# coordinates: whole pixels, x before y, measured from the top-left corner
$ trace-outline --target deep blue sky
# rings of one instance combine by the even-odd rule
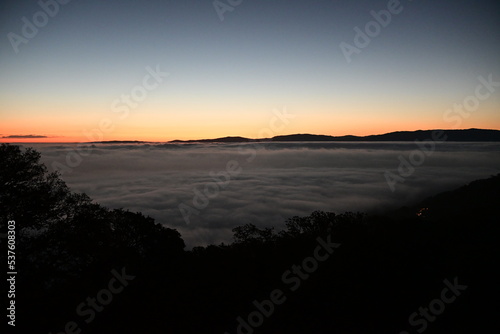
[[[59,7],[59,12],[26,44],[20,44],[16,53],[9,40],[8,33],[21,35],[22,17],[32,18],[41,8],[36,1],[9,1],[1,4],[0,81],[0,135],[45,135],[60,141],[73,139],[84,140],[82,132],[97,127],[101,119],[110,118],[115,128],[105,134],[105,139],[148,139],[161,140],[238,135],[256,137],[261,129],[267,127],[275,109],[286,109],[295,116],[278,134],[300,132],[340,135],[349,133],[358,135],[424,128],[485,127],[500,129],[500,95],[497,90],[470,116],[457,123],[444,121],[445,110],[473,93],[479,83],[478,77],[491,75],[500,82],[500,6],[497,1],[401,1],[402,11],[348,64],[339,46],[343,42],[353,44],[355,26],[362,28],[372,19],[369,11],[386,9],[388,1],[283,1],[245,0],[220,20],[211,1],[117,1],[73,1]],[[142,82],[148,67],[158,67],[171,74],[122,120],[111,109],[112,102]]]

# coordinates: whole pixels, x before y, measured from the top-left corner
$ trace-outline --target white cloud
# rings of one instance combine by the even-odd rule
[[[231,242],[231,228],[247,223],[281,228],[286,219],[295,215],[304,216],[315,210],[342,212],[347,211],[368,211],[396,207],[419,200],[426,196],[456,187],[479,178],[484,178],[500,172],[500,144],[490,143],[444,143],[403,183],[398,184],[396,192],[391,192],[384,177],[385,170],[396,170],[399,164],[398,155],[407,156],[416,146],[412,143],[271,143],[257,146],[255,159],[249,163],[245,160],[250,156],[238,153],[239,144],[135,145],[97,145],[90,156],[84,157],[81,165],[62,177],[74,191],[84,192],[101,204],[114,208],[124,208],[145,213],[165,225],[179,230],[188,245],[225,242]],[[208,172],[224,171],[229,160],[237,160],[243,171],[231,180],[227,187],[219,192],[199,214],[191,216],[191,223],[187,226],[177,206],[181,203],[193,206],[194,187],[201,189],[212,180]],[[42,154],[42,159],[49,167],[53,161],[63,162],[70,145],[35,145]]]

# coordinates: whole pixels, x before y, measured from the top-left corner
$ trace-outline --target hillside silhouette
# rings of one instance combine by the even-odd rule
[[[472,182],[460,188],[436,195],[412,206],[397,209],[383,214],[315,212],[305,217],[290,217],[283,231],[275,231],[273,227],[259,228],[251,224],[234,227],[234,243],[186,249],[180,234],[139,213],[104,208],[84,194],[72,193],[57,173],[49,173],[35,150],[2,143],[0,147],[0,222],[3,234],[8,220],[15,220],[17,229],[17,266],[19,270],[16,301],[18,306],[17,331],[21,333],[61,333],[67,328],[81,329],[83,333],[390,333],[420,333],[483,333],[500,329],[497,319],[498,310],[500,246],[498,242],[500,214],[500,175]],[[442,296],[445,280],[467,286],[439,315],[414,325],[409,322],[410,315]],[[99,294],[118,273],[127,273],[129,279],[107,304],[83,317],[78,312],[78,306]],[[266,300],[276,300],[280,303],[268,304]],[[2,261],[6,261],[6,252],[2,252]]]
[[[438,137],[444,139],[449,142],[496,142],[500,141],[500,130],[474,129],[465,129],[463,130],[428,130],[406,131],[400,131],[377,135],[359,136],[350,135],[340,136],[321,135],[309,134],[296,134],[275,136],[271,138],[265,138],[253,139],[242,137],[225,137],[213,139],[183,140],[174,140],[169,142],[174,143],[192,143],[199,142],[203,143],[218,142],[224,143],[247,142],[260,142],[264,141],[283,142],[297,142],[320,141],[337,142],[350,141],[359,142],[363,141],[368,142],[391,141],[415,141],[434,140],[435,133],[439,133]]]

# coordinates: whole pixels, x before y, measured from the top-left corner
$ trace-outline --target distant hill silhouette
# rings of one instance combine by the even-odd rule
[[[296,134],[276,136],[271,138],[252,139],[238,136],[232,137],[225,137],[213,139],[187,140],[176,140],[170,141],[170,143],[217,142],[227,143],[244,142],[260,142],[264,141],[281,142],[306,142],[319,141],[323,142],[328,141],[334,142],[355,141],[373,142],[378,141],[403,141],[426,140],[432,139],[433,132],[438,131],[442,131],[448,142],[496,142],[500,141],[500,130],[474,129],[465,129],[463,130],[428,130],[406,131],[400,131],[377,135],[361,136],[348,135],[342,136],[319,135],[311,134]]]
[[[125,140],[121,141],[117,140],[112,140],[110,141],[104,141],[88,142],[91,144],[104,144],[102,143],[109,144],[135,144],[152,143],[148,141],[129,140]]]
[[[229,136],[225,137],[213,139],[209,139],[193,140],[174,140],[169,142],[174,143],[180,142],[178,143],[202,142],[224,142],[228,143],[241,142],[248,142],[255,141],[257,140],[242,137],[238,136]]]
[[[483,221],[491,221],[491,223],[499,224],[496,220],[500,215],[500,208],[498,204],[500,203],[500,174],[487,179],[477,180],[452,191],[447,191],[428,198],[418,204],[419,214],[424,218],[436,220],[448,219],[452,216],[455,220],[476,219],[481,215]]]

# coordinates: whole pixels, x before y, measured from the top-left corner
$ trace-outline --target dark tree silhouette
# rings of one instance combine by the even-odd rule
[[[126,266],[130,268],[138,268],[148,260],[161,257],[174,257],[182,253],[185,245],[178,232],[154,222],[152,218],[120,209],[110,210],[92,201],[86,194],[72,193],[57,172],[49,173],[46,167],[40,163],[40,153],[30,148],[22,150],[19,146],[1,144],[0,149],[0,226],[5,232],[7,220],[16,220],[16,262],[23,274],[18,277],[19,290],[17,297],[19,304],[23,305],[21,311],[25,314],[31,314],[33,322],[25,322],[20,326],[32,326],[39,331],[46,326],[53,326],[57,324],[56,318],[66,313],[70,317],[75,315],[59,309],[61,304],[71,305],[85,298],[81,291],[88,291],[108,276],[111,270]],[[50,310],[50,306],[62,313],[57,315],[45,312]]]
[[[0,148],[0,218],[2,222],[15,218],[20,228],[24,229],[48,227],[52,223],[61,219],[64,215],[65,202],[71,198],[69,190],[65,183],[60,179],[57,173],[48,173],[46,167],[40,163],[40,154],[31,148],[21,151],[20,147],[1,143]]]
[[[175,230],[166,228],[149,217],[121,209],[108,209],[94,202],[86,195],[71,192],[57,173],[49,173],[40,162],[40,153],[3,143],[0,147],[0,226],[5,230],[6,221],[14,219],[18,230],[17,265],[22,273],[18,277],[19,333],[62,332],[69,321],[74,320],[84,333],[238,333],[238,326],[259,308],[254,305],[270,298],[270,292],[279,289],[286,295],[286,302],[273,306],[273,314],[264,318],[262,324],[252,329],[253,333],[382,333],[417,332],[408,319],[410,315],[442,295],[443,280],[456,278],[470,287],[434,321],[428,321],[427,333],[471,333],[498,332],[497,310],[500,252],[497,239],[500,232],[500,175],[474,182],[462,188],[435,196],[415,205],[376,216],[354,213],[313,212],[310,216],[288,218],[285,230],[276,232],[273,227],[258,227],[250,223],[233,229],[235,242],[228,245],[211,245],[186,251],[180,234]],[[74,312],[77,306],[108,286],[111,270],[123,268],[136,276],[132,284],[108,305],[88,324]],[[329,255],[325,242],[341,243],[340,247]],[[294,291],[283,277],[294,277],[294,284],[301,283]],[[313,259],[318,253],[323,258],[316,266]],[[3,251],[0,260],[4,263],[5,255]]]

